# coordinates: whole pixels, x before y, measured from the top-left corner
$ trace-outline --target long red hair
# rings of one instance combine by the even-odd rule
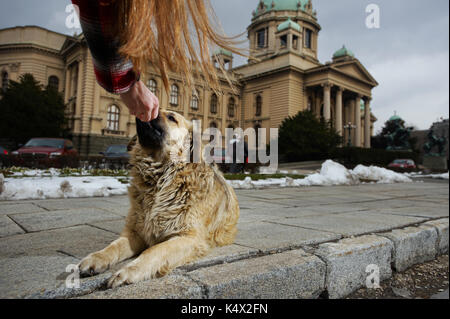
[[[119,0],[114,2],[117,7],[117,32],[120,37],[122,45],[120,51],[122,55],[132,61],[136,71],[145,72],[147,66],[150,62],[160,73],[166,90],[168,90],[169,84],[168,74],[169,70],[182,75],[183,79],[188,86],[192,86],[194,82],[194,76],[205,81],[207,85],[215,90],[219,89],[219,81],[214,63],[211,58],[213,47],[220,47],[240,55],[244,55],[236,48],[239,42],[216,31],[219,26],[213,26],[211,18],[218,21],[208,0]]]

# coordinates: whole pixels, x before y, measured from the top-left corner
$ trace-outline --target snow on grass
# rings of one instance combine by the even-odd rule
[[[46,199],[67,198],[83,197],[106,197],[114,195],[123,195],[127,194],[127,189],[128,185],[121,183],[117,178],[111,177],[103,177],[100,176],[96,177],[40,177],[8,178],[5,179],[4,191],[0,195],[0,200]]]
[[[126,194],[129,180],[127,177],[109,176],[82,176],[87,173],[81,172],[79,176],[62,177],[61,171],[53,170],[42,172],[37,170],[19,174],[23,176],[28,176],[32,173],[35,177],[21,177],[16,176],[4,178],[3,187],[3,192],[0,192],[0,200],[46,199],[57,198],[90,197],[103,197]],[[382,168],[359,165],[353,170],[348,170],[341,164],[328,160],[323,164],[320,172],[310,175],[303,179],[283,178],[271,178],[252,181],[251,177],[247,177],[243,180],[227,181],[235,189],[248,189],[270,187],[297,187],[320,186],[351,185],[355,185],[367,182],[385,183],[408,183],[412,181],[408,176]],[[439,177],[448,179],[448,173]]]
[[[360,165],[353,170],[349,170],[342,165],[338,163],[328,160],[323,164],[320,172],[310,175],[303,179],[293,179],[289,178],[275,179],[271,179],[259,181],[252,181],[249,177],[242,181],[227,181],[235,188],[245,188],[243,189],[257,188],[271,186],[289,187],[308,186],[326,186],[349,185],[357,185],[369,181],[383,184],[390,183],[408,183],[413,181],[409,177],[386,169],[372,166],[368,167]]]

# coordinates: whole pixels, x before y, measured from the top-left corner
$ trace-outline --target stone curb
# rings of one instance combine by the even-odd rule
[[[334,242],[321,244],[315,247],[306,247],[263,256],[253,255],[248,258],[194,269],[176,269],[172,275],[134,285],[106,291],[96,290],[92,291],[93,286],[101,286],[103,280],[98,280],[76,293],[63,290],[56,292],[48,292],[30,298],[72,298],[77,297],[93,299],[100,298],[147,298],[168,299],[172,298],[205,299],[233,298],[240,299],[290,299],[327,297],[332,299],[343,298],[363,287],[377,283],[376,276],[382,281],[391,278],[393,271],[402,271],[416,264],[435,259],[440,255],[448,253],[449,231],[449,219],[445,218],[419,224],[414,227],[409,227],[386,232],[344,239]]]

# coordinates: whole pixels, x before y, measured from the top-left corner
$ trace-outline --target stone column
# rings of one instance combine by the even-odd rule
[[[365,102],[365,110],[364,125],[365,123],[364,132],[364,144],[365,148],[371,148],[371,112],[370,103],[371,99],[367,98]]]
[[[65,71],[66,72],[65,76],[64,93],[64,103],[68,103],[68,101],[70,97],[70,86],[71,74],[70,72],[71,68],[69,67],[67,67]]]
[[[322,85],[324,89],[324,118],[326,121],[330,121],[331,119],[331,84],[329,83],[327,83]]]
[[[336,124],[336,131],[337,131],[339,135],[343,136],[343,99],[342,101],[343,93],[343,89],[339,87],[337,91],[336,98]]]
[[[361,107],[360,105],[362,96],[358,94],[355,100],[355,127],[356,125],[355,134],[355,146],[357,147],[361,147],[361,121]]]

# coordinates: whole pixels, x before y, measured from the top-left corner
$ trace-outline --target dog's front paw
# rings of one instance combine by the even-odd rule
[[[78,266],[79,271],[82,276],[92,276],[100,274],[104,272],[109,269],[109,261],[106,257],[99,253],[94,253],[89,255],[80,262]]]
[[[130,266],[130,265],[125,267],[117,272],[109,279],[108,284],[108,288],[113,288],[120,287],[120,286],[133,284],[138,282],[144,280],[144,274],[141,274],[136,266]]]

